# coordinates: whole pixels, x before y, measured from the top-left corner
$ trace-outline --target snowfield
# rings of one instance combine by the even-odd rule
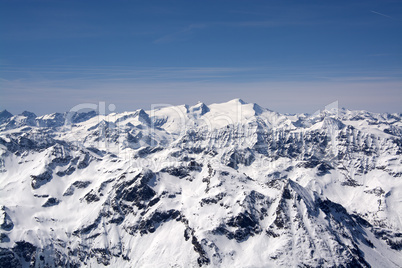
[[[157,107],[149,111],[140,110],[99,116],[96,112],[53,114],[38,117],[29,111],[16,116],[4,111],[0,114],[0,267],[296,267],[402,267],[402,114],[380,114],[329,107],[312,115],[303,114],[291,115],[280,114],[255,104],[236,99],[225,103]]]

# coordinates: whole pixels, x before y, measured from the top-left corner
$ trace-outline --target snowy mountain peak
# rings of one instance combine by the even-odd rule
[[[232,102],[237,103],[244,105],[242,104],[248,104],[246,102],[239,98],[235,98],[237,99],[234,99],[228,102]]]
[[[26,117],[29,118],[36,118],[36,115],[34,113],[27,111],[23,111],[21,115]]]
[[[1,124],[13,116],[11,113],[6,110],[4,110],[0,112],[0,124]]]
[[[146,124],[150,124],[151,122],[149,115],[142,109],[141,109],[137,111],[134,116],[138,118],[138,122],[139,121]]]
[[[205,104],[201,102],[189,108],[189,112],[195,115],[201,116],[205,114],[210,111],[209,107]]]
[[[253,108],[255,112],[255,115],[259,115],[268,110],[264,108],[263,108],[257,104],[255,103],[253,103]]]
[[[0,112],[0,116],[1,118],[5,117],[9,117],[14,116],[12,114],[5,109],[6,110],[4,110]]]

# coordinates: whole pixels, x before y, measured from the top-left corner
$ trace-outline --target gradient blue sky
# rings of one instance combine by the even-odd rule
[[[402,112],[402,1],[381,0],[349,1],[256,1],[252,0],[150,1],[56,1],[0,0],[0,110],[6,109],[13,113],[29,110],[39,114],[67,111],[79,103],[104,101],[108,104],[115,104],[118,112],[140,108],[149,109],[153,103],[186,104],[221,102],[240,97],[248,102],[256,102],[263,106],[279,112],[313,112],[334,101],[339,101],[339,105],[351,109],[364,109],[376,112]]]

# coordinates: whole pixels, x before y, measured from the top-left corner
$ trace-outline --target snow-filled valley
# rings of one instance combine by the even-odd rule
[[[312,115],[302,114],[291,115],[281,114],[235,98],[227,103],[166,106],[148,111],[141,110],[103,115],[96,112],[75,113],[58,113],[40,116],[27,112],[15,116],[3,110],[0,115],[0,267],[304,267],[402,267],[402,114],[381,114],[328,107]]]

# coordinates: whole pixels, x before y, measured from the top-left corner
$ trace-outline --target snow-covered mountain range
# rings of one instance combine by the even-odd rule
[[[150,110],[99,115],[96,111],[81,113],[56,113],[39,117],[29,112],[13,115],[6,111],[0,112],[0,267],[278,267],[402,267],[402,114],[380,114],[340,109],[333,105],[314,114],[283,115],[236,98],[226,103],[206,105],[202,103],[192,106],[163,106]]]

